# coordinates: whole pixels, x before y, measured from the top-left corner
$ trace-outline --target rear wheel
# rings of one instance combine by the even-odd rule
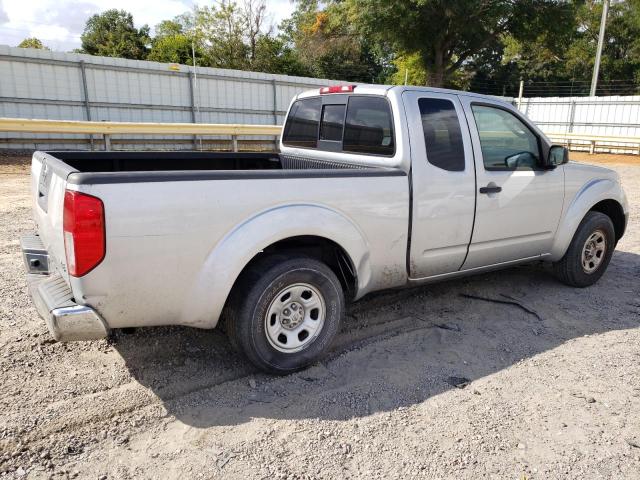
[[[554,269],[559,279],[567,285],[578,287],[585,287],[594,284],[604,273],[611,259],[615,246],[615,231],[611,219],[603,213],[591,211],[584,218],[580,224],[564,257],[558,262],[554,264]]]
[[[227,331],[234,344],[259,368],[270,373],[284,374],[301,369],[318,360],[327,350],[339,329],[344,307],[343,291],[340,282],[330,268],[315,259],[304,257],[287,257],[278,255],[261,260],[244,272],[230,299],[230,307],[226,313]]]

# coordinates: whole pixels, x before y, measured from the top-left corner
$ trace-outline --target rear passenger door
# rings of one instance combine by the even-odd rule
[[[462,105],[456,95],[414,91],[405,91],[403,97],[409,127],[412,170],[413,203],[410,254],[410,278],[415,279],[454,272],[460,269],[465,259],[473,228],[475,205],[475,174],[471,140]]]

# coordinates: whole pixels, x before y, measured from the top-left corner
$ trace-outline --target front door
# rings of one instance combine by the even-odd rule
[[[517,114],[504,106],[485,101],[477,101],[470,97],[464,97],[463,102],[473,142],[477,183],[477,204],[473,235],[463,270],[538,256],[549,252],[560,219],[564,196],[564,166],[547,171],[539,166],[542,153],[542,144],[538,133]]]

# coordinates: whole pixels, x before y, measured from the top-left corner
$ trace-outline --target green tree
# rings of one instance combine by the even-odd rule
[[[172,35],[154,38],[151,49],[146,59],[152,61],[167,63],[175,63],[191,65],[193,61],[192,40],[187,36],[183,34]],[[199,49],[196,54],[196,65],[203,65],[203,57]]]
[[[249,48],[245,41],[245,26],[240,8],[235,2],[228,0],[222,0],[215,6],[195,7],[193,11],[185,14],[180,17],[187,31],[189,31],[204,53],[208,65],[213,67],[233,69],[247,69]]]
[[[267,21],[268,17],[265,0],[247,0],[241,4],[228,0],[223,0],[215,5],[195,8],[171,20],[164,21],[155,27],[156,36],[153,40],[151,51],[148,58],[155,61],[192,64],[192,44],[195,48],[197,65],[223,68],[249,70],[292,75],[305,75],[309,73],[299,61],[287,39],[281,35],[274,35],[272,26]]]
[[[152,41],[152,47],[147,57],[147,60],[167,63],[177,63],[191,65],[193,64],[193,58],[195,53],[196,65],[202,66],[207,64],[206,56],[199,41],[195,37],[192,32],[187,32],[181,23],[179,18],[175,20],[166,20],[157,25],[155,29],[156,35]]]
[[[588,93],[593,69],[602,11],[602,1],[589,0],[569,3],[557,11],[553,19],[553,29],[545,29],[541,23],[550,20],[536,17],[526,19],[525,28],[505,33],[496,49],[483,51],[464,66],[473,74],[470,88],[490,93],[516,95],[519,78],[525,79],[525,92],[534,95],[580,95]],[[628,0],[612,3],[608,16],[598,90],[598,94],[633,94],[640,82],[640,0]]]
[[[250,63],[250,69],[254,71],[295,76],[311,76],[311,72],[303,65],[295,51],[282,36],[276,36],[264,35],[259,37],[256,42],[255,56]]]
[[[181,15],[173,20],[164,20],[159,23],[155,28],[155,38],[158,38],[176,35],[185,34],[185,29]]]
[[[95,55],[126,58],[131,59],[145,59],[150,41],[149,28],[146,24],[138,30],[134,25],[133,18],[131,14],[123,10],[111,9],[102,13],[91,16],[88,20],[81,38],[82,47],[81,52]]]
[[[30,38],[25,38],[18,46],[18,48],[30,48],[35,49],[50,50],[49,48],[42,43],[42,41],[35,37],[28,37]]]
[[[480,0],[476,2],[465,0],[344,0],[349,7],[349,17],[358,27],[363,36],[389,46],[392,51],[407,54],[418,54],[428,75],[427,83],[432,86],[455,85],[467,81],[461,73],[467,63],[487,49],[494,49],[499,46],[504,35],[511,32],[522,38],[533,30],[533,21],[543,31],[554,28],[556,15],[566,7],[566,2],[561,0],[530,0],[518,2],[511,0]]]
[[[337,1],[321,2],[317,0],[302,0],[297,2],[296,9],[291,18],[282,23],[281,29],[298,58],[300,64],[304,66],[311,76],[361,82],[380,82],[386,74],[383,55],[355,27],[349,20],[347,7],[345,3]]]
[[[553,28],[545,28],[544,22],[550,21],[539,15],[530,15],[517,30],[506,33],[502,39],[504,50],[503,63],[515,62],[525,77],[545,79],[561,78],[566,48],[576,37],[576,15],[575,4],[567,4],[562,8],[557,9],[552,22]]]
[[[401,85],[405,84],[405,80],[408,85],[425,85],[428,79],[428,74],[424,67],[422,60],[419,54],[415,53],[410,54],[399,54],[394,58],[393,63],[396,71],[388,77],[389,83],[397,85]]]
[[[577,34],[576,13],[579,5],[575,2],[552,7],[554,14],[551,20],[543,14],[550,7],[546,6],[524,10],[524,16],[510,26],[510,29],[501,35],[498,40],[466,62],[463,68],[469,75],[469,89],[497,95],[517,95],[520,78],[528,82],[543,82],[551,86],[566,79],[565,68],[567,46],[573,42]],[[553,88],[548,88],[549,93],[557,93]]]
[[[627,0],[611,4],[609,12],[607,22],[600,74],[600,81],[602,86],[598,90],[599,94],[633,93],[640,84],[640,0]],[[577,21],[578,25],[576,38],[567,50],[564,65],[566,77],[587,81],[591,79],[596,51],[602,8],[602,3],[591,0],[586,2],[578,12]],[[632,87],[631,83],[635,83],[636,89]]]

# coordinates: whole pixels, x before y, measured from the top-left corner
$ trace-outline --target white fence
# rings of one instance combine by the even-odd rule
[[[611,96],[609,97],[569,97],[525,98],[519,107],[521,111],[535,122],[544,131],[550,134],[563,134],[572,133],[591,137],[595,139],[606,137],[640,137],[640,96]],[[600,140],[597,145],[596,151],[609,151],[615,153],[638,153],[638,142],[608,142],[604,143]],[[588,150],[592,147],[590,141],[584,139],[571,141],[570,146],[575,149],[583,149]],[[517,106],[517,100],[512,101]]]
[[[6,47],[0,45],[0,117],[128,122],[236,124],[275,125],[282,123],[291,98],[301,91],[339,82],[327,80],[208,68],[194,68],[189,66]],[[553,134],[575,133],[598,136],[640,137],[640,96],[627,97],[524,98],[519,108],[546,132]],[[188,148],[200,147],[209,148],[227,148],[230,140],[225,137],[210,137],[202,138],[186,135],[137,136],[128,134],[113,136],[112,141],[119,149]],[[61,134],[0,132],[0,149],[23,149],[88,148],[97,139],[85,134]],[[638,145],[598,140],[595,150],[638,153]],[[273,137],[259,137],[253,140],[240,137],[239,142],[252,143],[255,147],[274,148]],[[570,140],[571,148],[591,149],[595,145],[587,140]]]
[[[0,117],[129,122],[236,124],[281,124],[292,97],[302,91],[337,82],[328,80],[209,68],[131,60],[0,46]],[[90,138],[86,135],[59,135],[0,132],[0,148],[17,149],[44,148],[77,148],[82,143],[86,149]],[[167,136],[154,139],[165,143],[162,148],[193,148],[193,136]],[[118,148],[158,148],[158,144],[147,137],[126,136],[134,142],[123,144]],[[123,140],[122,136],[114,136],[114,143]],[[273,137],[263,138],[273,146]],[[175,140],[174,144],[166,145],[166,139]],[[210,145],[216,139],[207,138]],[[224,144],[228,144],[228,139],[221,140]]]

